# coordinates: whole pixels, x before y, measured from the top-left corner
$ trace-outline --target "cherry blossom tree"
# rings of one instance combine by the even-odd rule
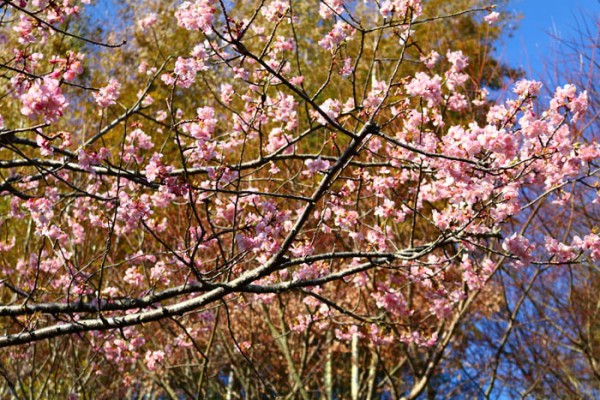
[[[593,258],[582,256],[579,263],[565,264],[558,268],[545,264],[529,265],[518,270],[503,269],[496,276],[504,301],[497,314],[480,322],[472,331],[473,342],[483,356],[479,359],[471,358],[471,365],[489,380],[480,383],[481,391],[502,392],[510,397],[553,397],[590,399],[600,396],[600,345],[598,333],[599,309],[599,279],[597,263]],[[554,38],[554,53],[548,58],[544,76],[546,88],[570,82],[585,89],[589,97],[587,113],[570,126],[577,142],[592,142],[598,138],[598,73],[597,53],[600,28],[598,17],[587,16],[580,17],[577,30],[566,33],[564,38]],[[538,239],[540,250],[556,252],[556,262],[565,257],[569,249],[562,244],[592,232],[597,232],[599,217],[595,203],[597,194],[584,185],[574,185],[555,198],[544,198],[544,202],[551,202],[559,207],[540,207],[538,212],[520,224],[527,223],[529,234]],[[587,182],[596,186],[596,181]]]
[[[160,14],[140,7],[133,34],[142,45],[131,50],[118,35],[97,39],[91,26],[74,27],[90,2],[2,1],[2,40],[15,48],[3,54],[0,132],[0,266],[2,273],[0,316],[3,392],[18,398],[36,395],[83,397],[223,397],[358,398],[435,396],[443,380],[458,394],[461,390],[448,375],[467,324],[494,312],[502,302],[502,292],[492,278],[501,269],[517,276],[530,265],[551,269],[600,258],[600,237],[592,230],[560,238],[530,230],[527,221],[546,209],[563,211],[569,191],[594,187],[599,148],[595,142],[580,142],[573,126],[585,119],[588,96],[571,84],[556,88],[546,109],[539,111],[540,82],[518,80],[507,101],[494,103],[487,96],[498,80],[487,62],[475,63],[462,51],[420,41],[419,35],[467,15],[469,23],[494,36],[498,15],[491,5],[470,1],[465,9],[439,11],[418,0],[398,0],[369,3],[327,0],[310,7],[303,2],[273,0],[254,3],[199,0],[161,6]],[[176,23],[178,34],[160,27]]]

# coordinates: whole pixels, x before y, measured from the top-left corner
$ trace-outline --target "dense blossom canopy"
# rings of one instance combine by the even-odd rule
[[[12,383],[30,380],[38,391],[85,396],[85,387],[106,377],[107,387],[132,395],[155,385],[172,397],[214,394],[231,379],[240,379],[240,393],[287,393],[307,399],[314,393],[332,393],[331,384],[311,377],[324,355],[361,342],[382,359],[405,347],[414,376],[399,383],[386,368],[378,391],[415,398],[425,390],[468,308],[498,302],[490,279],[499,268],[518,269],[530,264],[559,265],[600,259],[600,236],[594,231],[566,240],[529,235],[522,221],[541,207],[567,207],[570,187],[593,184],[599,145],[578,142],[576,126],[585,118],[588,95],[571,84],[559,87],[545,107],[539,101],[541,83],[521,79],[502,103],[487,100],[489,91],[470,74],[471,60],[460,50],[443,50],[418,41],[426,25],[454,19],[469,11],[481,30],[500,18],[492,8],[475,8],[453,15],[426,14],[426,4],[418,0],[355,3],[347,0],[322,0],[314,11],[292,1],[267,0],[246,11],[248,5],[212,0],[184,1],[166,15],[149,12],[137,14],[136,34],[156,38],[157,48],[109,67],[95,56],[128,47],[116,40],[98,41],[70,31],[68,22],[80,18],[88,1],[8,1],[3,2],[2,41],[16,48],[4,53],[0,129],[0,269],[2,372],[8,391],[19,397],[28,390]],[[47,387],[25,372],[64,358],[80,364],[70,384]],[[160,43],[162,24],[178,24],[186,43]],[[179,368],[191,368],[190,382],[167,378]],[[270,371],[268,356],[277,342],[279,372]],[[303,24],[314,26],[314,37],[300,35]],[[3,371],[9,359],[19,360],[17,369]],[[236,365],[251,365],[245,379]],[[119,380],[111,386],[112,369],[119,372]]]

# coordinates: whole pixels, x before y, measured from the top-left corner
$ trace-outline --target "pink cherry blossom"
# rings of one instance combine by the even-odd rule
[[[352,26],[343,21],[337,21],[333,29],[323,38],[319,41],[318,45],[327,50],[334,50],[341,44],[346,40],[352,37],[355,31]]]
[[[305,161],[305,165],[307,166],[308,170],[304,171],[303,173],[309,176],[311,176],[315,173],[321,171],[325,171],[329,168],[330,164],[330,162],[325,160],[322,160],[319,156],[317,159],[311,160],[310,159]]]
[[[468,58],[460,51],[448,51],[446,55],[451,64],[454,71],[459,72],[463,71],[468,65]]]
[[[380,9],[380,13],[382,16],[387,18],[391,16],[392,13],[398,13],[401,15],[398,17],[402,18],[410,11],[414,19],[415,18],[422,14],[422,7],[421,0],[386,0],[381,3]]]
[[[99,92],[93,94],[97,104],[102,108],[105,108],[110,106],[116,104],[116,101],[119,96],[119,91],[121,84],[114,78],[109,81],[108,85],[100,89]]]
[[[523,98],[529,96],[537,96],[539,93],[542,86],[541,82],[526,80],[521,80],[516,82],[515,86],[512,91],[518,95],[518,96]]]
[[[352,60],[349,56],[343,60],[343,65],[339,72],[340,76],[345,79],[346,78],[347,78],[353,73],[354,69],[353,65],[352,64]]]
[[[587,235],[582,239],[576,236],[573,241],[573,245],[579,247],[588,253],[593,261],[596,261],[600,260],[600,235],[593,233]]]
[[[503,249],[519,259],[519,265],[527,264],[531,260],[533,248],[534,248],[526,237],[514,233],[509,238],[505,239],[502,245]]]
[[[289,5],[288,2],[280,0],[271,0],[266,6],[262,8],[262,13],[269,21],[273,22],[284,17],[289,9]]]
[[[138,26],[143,30],[144,30],[153,25],[157,22],[157,15],[154,13],[149,13],[144,17],[139,20],[138,21]]]
[[[335,15],[338,15],[342,13],[344,9],[343,10],[344,0],[322,0],[319,5],[319,14],[323,19],[327,19],[331,18]]]
[[[437,75],[432,77],[427,74],[419,71],[407,86],[406,84],[406,90],[409,95],[421,97],[427,101],[428,107],[432,107],[441,103],[442,99],[441,85],[442,79]]]
[[[432,50],[429,54],[420,56],[420,59],[425,65],[428,69],[432,69],[438,62],[440,58],[440,57],[439,53],[434,50]]]
[[[177,85],[185,88],[189,88],[195,81],[197,73],[206,69],[206,67],[203,62],[198,60],[195,58],[188,58],[178,57],[175,64],[174,73],[176,79],[174,81]],[[165,83],[169,84],[169,82],[165,82]]]
[[[161,350],[156,350],[158,351],[148,351],[145,356],[145,360],[146,366],[150,371],[154,371],[158,368],[160,364],[162,364],[165,358],[165,352]]]
[[[500,15],[498,12],[494,11],[484,17],[485,22],[486,22],[491,25],[498,21]]]
[[[214,7],[215,0],[195,0],[194,2],[186,1],[181,4],[175,14],[179,25],[189,30],[201,30],[206,34],[210,34],[213,32],[212,23],[214,18],[214,14],[216,10]]]
[[[45,122],[49,123],[57,121],[63,114],[64,109],[69,105],[60,88],[58,80],[46,77],[41,80],[36,80],[30,87],[28,91],[20,96],[22,104],[21,113],[32,118],[38,115],[42,116]]]

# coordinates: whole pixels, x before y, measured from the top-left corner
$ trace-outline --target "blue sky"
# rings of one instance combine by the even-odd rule
[[[590,20],[600,17],[600,0],[511,0],[506,10],[513,13],[519,14],[523,17],[518,23],[518,27],[512,38],[506,38],[503,44],[498,47],[499,55],[511,65],[523,68],[529,78],[539,78],[542,72],[544,63],[551,57],[556,48],[551,35],[557,36],[566,39],[575,35],[578,23],[582,21],[585,14]]]
[[[567,39],[575,35],[579,23],[584,19],[584,15],[591,20],[600,18],[600,0],[509,0],[508,4],[503,11],[512,13],[521,16],[512,37],[507,37],[497,46],[499,58],[515,67],[520,67],[525,71],[528,78],[535,79],[543,79],[543,72],[544,66],[554,59],[560,59],[560,54],[556,54],[557,47],[552,35]],[[96,6],[98,14],[104,16],[115,11],[111,1],[101,0]],[[488,0],[492,5],[495,0]]]

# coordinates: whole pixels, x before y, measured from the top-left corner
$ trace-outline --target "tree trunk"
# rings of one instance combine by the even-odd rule
[[[330,331],[327,334],[327,352],[325,365],[324,376],[324,380],[326,395],[326,400],[333,400],[333,390],[332,367],[332,335]]]
[[[359,363],[358,340],[358,333],[353,333],[351,345],[351,399],[354,400],[358,400],[359,396]]]

